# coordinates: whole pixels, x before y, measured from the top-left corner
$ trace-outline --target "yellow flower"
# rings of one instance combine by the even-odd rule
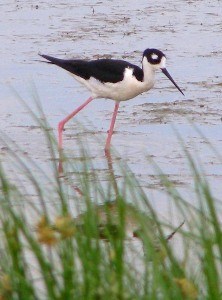
[[[9,275],[5,274],[3,276],[2,274],[0,281],[1,289],[6,292],[11,292],[12,290],[11,282],[10,279]]]
[[[193,283],[187,279],[185,278],[175,278],[174,280],[178,285],[181,290],[183,295],[188,298],[191,299],[197,299],[198,295],[198,293],[197,289]]]
[[[65,216],[59,216],[55,219],[55,223],[54,226],[56,231],[60,233],[62,238],[68,238],[72,236],[76,233],[76,229],[73,218],[69,215]]]
[[[38,231],[37,235],[38,239],[39,242],[46,245],[51,246],[55,245],[58,241],[58,240],[54,231],[54,230],[49,227],[45,227],[39,230]]]
[[[36,226],[36,230],[38,231],[42,229],[43,228],[48,226],[48,223],[45,215],[43,215],[40,219]]]
[[[12,292],[12,287],[11,283],[10,278],[7,274],[3,274],[0,278],[0,300],[1,300],[9,299],[9,295],[10,297]]]
[[[40,220],[37,224],[36,228],[38,241],[43,244],[50,246],[51,246],[55,245],[58,241],[56,234],[50,225],[47,221],[46,217],[44,216],[42,216]]]

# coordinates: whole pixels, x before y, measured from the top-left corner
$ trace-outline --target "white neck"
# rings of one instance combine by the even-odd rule
[[[148,84],[152,86],[154,85],[155,79],[155,68],[148,62],[146,57],[144,57],[143,56],[142,65],[144,76],[143,82]]]
[[[145,83],[148,89],[149,89],[153,87],[155,82],[155,70],[152,65],[148,62],[146,57],[143,57],[142,64],[144,77],[143,78],[144,85]]]

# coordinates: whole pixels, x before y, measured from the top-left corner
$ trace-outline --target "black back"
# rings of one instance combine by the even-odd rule
[[[128,68],[133,69],[133,74],[137,80],[142,81],[143,79],[143,73],[142,69],[137,66],[123,60],[103,59],[89,61],[79,60],[65,60],[56,58],[46,55],[40,55],[49,61],[54,64],[78,76],[87,80],[91,77],[93,77],[102,82],[106,82],[115,83],[123,80],[124,74],[125,69]]]

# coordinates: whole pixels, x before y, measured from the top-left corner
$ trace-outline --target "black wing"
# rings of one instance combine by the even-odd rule
[[[44,58],[51,62],[51,63],[56,65],[78,76],[87,80],[91,77],[95,78],[102,82],[108,82],[115,83],[123,80],[125,68],[129,68],[133,69],[133,74],[139,81],[143,81],[143,73],[142,69],[137,66],[122,60],[104,59],[94,60],[90,61],[78,60],[66,60],[55,58],[47,55],[43,55],[39,54]]]

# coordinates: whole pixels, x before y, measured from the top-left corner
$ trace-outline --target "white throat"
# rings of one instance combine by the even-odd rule
[[[143,81],[148,84],[152,86],[154,85],[155,79],[155,73],[156,69],[149,63],[146,57],[143,57],[142,64],[143,71],[144,75],[144,79]]]

